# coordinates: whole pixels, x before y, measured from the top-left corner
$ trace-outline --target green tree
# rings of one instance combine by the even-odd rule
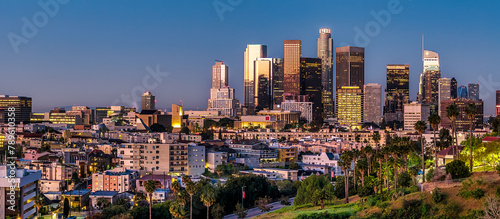
[[[179,193],[181,189],[181,186],[179,182],[178,181],[174,181],[171,185],[171,189],[172,189],[174,194],[177,195],[177,193]]]
[[[264,197],[260,197],[255,203],[257,207],[262,211],[260,212],[269,212],[271,210],[272,206],[267,204],[272,200],[267,196]]]
[[[236,207],[236,211],[235,209],[234,214],[236,214],[238,218],[239,219],[244,219],[248,213],[248,211],[244,209],[243,205],[241,203],[237,203],[235,207]]]
[[[190,134],[190,131],[188,127],[185,126],[181,128],[180,133],[189,134]]]
[[[368,168],[368,164],[367,160],[363,158],[358,161],[357,160],[356,166],[359,171],[361,175],[362,188],[363,187],[365,186],[365,172]]]
[[[152,194],[155,190],[156,192],[156,181],[152,180],[147,180],[144,184],[144,188],[147,193],[148,193],[149,197],[149,219],[151,219],[152,213],[151,207],[152,205]]]
[[[470,172],[474,171],[473,170],[473,139],[474,137],[472,132],[474,128],[474,126],[475,118],[478,112],[476,106],[472,103],[471,103],[466,107],[465,111],[469,120],[470,127],[469,131],[470,143]]]
[[[200,198],[201,198],[201,200],[206,207],[207,209],[207,219],[209,219],[209,214],[210,206],[214,204],[216,200],[215,192],[213,187],[209,185],[207,185],[203,190],[203,191]]]
[[[452,145],[453,139],[451,135],[449,130],[445,128],[442,128],[439,133],[439,140],[440,150],[442,150]]]
[[[166,129],[165,126],[162,125],[158,123],[155,123],[150,126],[150,130],[153,132],[165,132]]]
[[[362,150],[363,154],[366,155],[367,159],[368,171],[368,175],[370,175],[372,166],[371,158],[372,158],[374,152],[371,146],[367,145],[369,146],[365,146]]]
[[[223,206],[218,203],[217,203],[211,208],[210,212],[211,210],[211,215],[216,219],[222,219],[224,215],[224,210]]]
[[[464,162],[460,160],[456,160],[446,164],[446,173],[451,175],[452,177],[452,179],[456,179],[468,177],[470,176],[470,172],[468,168],[466,167],[465,162]]]
[[[423,134],[427,128],[427,126],[424,121],[417,121],[414,125],[414,129],[420,134],[421,148],[422,164],[422,168],[423,174],[422,181],[425,182],[425,151],[424,147]]]
[[[318,189],[314,191],[313,196],[313,200],[319,201],[321,204],[321,209],[324,209],[324,201],[327,199],[331,198],[332,196],[331,190],[327,189],[327,187],[322,188],[324,189]]]
[[[297,163],[292,161],[289,165],[289,169],[293,170],[297,170],[301,168],[300,167]]]
[[[68,198],[65,198],[64,201],[63,208],[63,212],[64,218],[66,218],[70,215],[69,214],[70,209],[69,202]]]
[[[43,198],[41,194],[40,194],[36,196],[34,200],[35,206],[37,209],[38,214],[39,212],[39,217],[41,217],[41,209],[43,206]]]
[[[338,164],[341,166],[342,170],[344,173],[345,198],[345,202],[346,204],[349,203],[349,184],[348,180],[349,176],[349,168],[351,164],[352,160],[352,156],[350,152],[351,151],[345,151],[341,156]]]
[[[458,108],[456,104],[452,104],[446,108],[446,116],[448,117],[451,122],[452,128],[453,138],[455,141],[455,143],[454,144],[452,140],[452,145],[456,145],[458,144],[456,134],[456,120],[459,114]],[[454,147],[453,150],[453,159],[456,160],[456,155],[457,153],[455,149],[457,147]]]
[[[435,166],[437,169],[438,165],[438,158],[437,156],[438,152],[436,138],[436,130],[437,130],[439,125],[441,121],[441,120],[440,116],[436,114],[431,114],[433,115],[429,116],[428,120],[433,130],[434,142],[435,161]]]
[[[72,173],[72,176],[71,181],[75,184],[81,183],[80,182],[81,180],[77,172],[76,171]]]
[[[101,210],[107,207],[111,204],[108,200],[109,199],[104,198],[100,197],[102,198],[98,198],[96,204],[99,210]]]

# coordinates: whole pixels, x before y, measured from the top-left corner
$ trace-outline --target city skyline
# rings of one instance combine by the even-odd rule
[[[25,44],[20,44],[18,53],[14,52],[7,36],[1,43],[5,49],[0,52],[3,72],[12,74],[8,83],[3,79],[1,94],[33,97],[33,112],[47,111],[58,106],[86,105],[93,107],[110,105],[123,94],[130,94],[132,88],[139,85],[148,72],[147,67],[170,73],[156,88],[151,90],[157,98],[157,108],[164,109],[182,100],[186,109],[205,109],[211,77],[210,67],[215,59],[223,60],[231,69],[229,83],[235,88],[237,98],[243,103],[243,61],[242,52],[247,44],[262,44],[268,47],[267,57],[283,58],[283,39],[297,39],[302,41],[303,57],[316,57],[316,43],[319,28],[330,28],[334,48],[347,45],[355,46],[355,26],[363,30],[366,23],[377,20],[369,12],[387,10],[387,2],[365,5],[358,2],[347,3],[344,9],[358,9],[360,16],[347,22],[342,17],[354,18],[355,16],[334,7],[335,3],[320,4],[312,3],[304,6],[303,10],[335,10],[331,15],[315,15],[310,18],[290,18],[290,23],[296,22],[296,27],[288,25],[281,26],[248,24],[229,32],[248,13],[262,6],[262,2],[244,2],[234,8],[235,12],[226,12],[222,21],[211,3],[200,3],[200,7],[183,14],[174,10],[175,6],[186,7],[186,3],[169,4],[151,3],[142,5],[138,8],[152,13],[146,16],[144,12],[133,12],[131,18],[125,19],[121,17],[102,19],[107,13],[126,11],[125,6],[131,6],[128,2],[117,8],[104,4],[102,9],[96,10],[94,18],[80,14],[92,9],[83,3],[71,2],[60,7],[56,16],[50,18],[48,25],[38,29],[38,33]],[[499,46],[494,42],[500,32],[486,27],[494,25],[498,3],[492,2],[482,5],[471,3],[456,3],[453,12],[433,17],[439,21],[432,24],[429,17],[414,21],[419,10],[431,8],[429,13],[438,12],[448,6],[444,3],[400,1],[402,12],[392,15],[391,20],[365,47],[366,54],[365,83],[379,83],[385,88],[385,65],[395,63],[408,63],[410,67],[410,99],[415,101],[421,64],[421,34],[426,34],[425,49],[436,51],[440,56],[442,77],[455,77],[459,84],[480,83],[480,96],[485,102],[485,115],[494,114],[496,82],[489,79],[496,73],[488,60],[499,56],[493,52]],[[22,17],[31,18],[35,12],[42,9],[36,4],[9,2],[4,4],[13,10],[2,14],[4,28],[2,34],[6,36],[11,33],[21,34]],[[194,22],[190,16],[199,12],[207,21],[201,20],[190,29],[172,22],[172,18],[186,19],[179,24]],[[478,20],[469,21],[458,16],[459,12],[474,14]],[[189,82],[189,92],[175,92],[185,87],[177,81]],[[466,64],[470,53],[478,54],[473,64]],[[456,25],[446,26],[446,22],[460,22],[468,24],[463,28]],[[194,39],[191,34],[202,32],[202,39],[196,36],[198,42],[188,45]],[[200,53],[188,58],[194,48],[202,45]],[[286,8],[296,12],[298,3],[293,2]],[[270,10],[278,3],[272,3],[262,11]],[[415,28],[409,30],[403,28],[412,24]],[[270,17],[277,19],[282,12]],[[259,28],[264,28],[265,32],[255,31]],[[484,23],[474,23],[482,18]],[[492,51],[483,51],[486,46]],[[96,23],[100,19],[104,24]],[[475,42],[463,44],[463,41]],[[141,21],[133,20],[141,17]]]

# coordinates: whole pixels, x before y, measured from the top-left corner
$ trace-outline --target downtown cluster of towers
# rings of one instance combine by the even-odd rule
[[[267,46],[260,44],[248,44],[244,53],[244,99],[242,104],[242,115],[252,115],[261,110],[281,109],[283,102],[309,102],[313,104],[312,114],[315,121],[322,121],[335,117],[340,125],[350,127],[358,127],[363,123],[369,122],[380,123],[384,114],[385,121],[403,120],[404,114],[404,105],[410,103],[409,86],[409,64],[387,64],[387,82],[384,96],[385,100],[381,101],[381,84],[365,84],[364,58],[365,48],[349,46],[335,48],[335,55],[330,29],[321,27],[317,41],[317,58],[302,57],[302,40],[284,40],[284,49],[283,58],[267,57]],[[456,79],[441,78],[441,74],[438,53],[431,51],[423,50],[423,69],[420,79],[419,93],[416,101],[430,105],[431,113],[439,113],[440,100],[464,99],[479,100],[479,84],[469,84],[468,89],[464,86],[457,87]],[[218,60],[213,67],[212,89],[218,89],[227,88],[228,67]],[[335,86],[334,83],[334,68],[335,70]],[[233,94],[230,99],[235,99]]]

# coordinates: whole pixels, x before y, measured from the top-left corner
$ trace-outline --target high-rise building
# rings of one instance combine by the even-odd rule
[[[252,113],[255,106],[254,102],[255,84],[255,61],[259,58],[267,58],[267,46],[258,44],[248,44],[244,54],[244,104]]]
[[[421,82],[419,90],[420,101],[427,104],[430,104],[431,113],[437,113],[438,109],[438,81],[441,77],[439,56],[438,53],[432,51],[424,50],[423,59],[423,71],[421,77]]]
[[[345,47],[336,47],[336,89],[340,89],[345,86],[349,87],[356,86],[362,89],[364,85],[364,48],[358,47],[347,46]]]
[[[468,98],[469,100],[473,100],[478,101],[480,99],[479,96],[479,84],[473,83],[469,83],[468,86]]]
[[[420,103],[416,102],[412,102],[404,105],[404,130],[408,130],[413,131],[415,123],[419,121],[425,121],[427,124],[428,118],[430,115],[430,105],[428,104]]]
[[[468,99],[468,90],[466,86],[464,85],[460,85],[457,90],[457,99],[464,100]]]
[[[409,64],[388,64],[386,68],[387,69],[386,80],[385,98],[384,111],[384,117],[386,121],[392,121],[396,120],[399,121],[403,120],[403,116],[404,104],[408,103],[410,102],[409,93]]]
[[[273,58],[273,74],[272,78],[273,94],[273,109],[281,108],[280,107],[280,106],[283,100],[284,86],[284,65],[283,67],[284,62],[282,58]]]
[[[155,105],[155,97],[150,91],[146,91],[141,97],[141,110],[156,110]]]
[[[297,112],[301,112],[300,117],[301,118],[305,120],[309,123],[313,121],[313,103],[311,102],[298,102],[291,100],[287,101],[281,102],[281,106],[282,110],[286,111]]]
[[[254,102],[256,109],[260,110],[263,109],[271,109],[273,102],[273,97],[272,93],[273,89],[272,85],[273,69],[273,58],[258,58],[255,62],[255,91],[254,95],[255,99]]]
[[[11,120],[9,121],[9,114],[9,108],[14,110],[14,114],[13,118],[15,118],[15,123],[18,124],[21,122],[29,122],[32,111],[32,97],[14,96],[4,95],[0,95],[0,123],[5,123],[12,122]]]
[[[348,128],[353,129],[360,129],[363,122],[364,100],[364,96],[363,92],[361,88],[356,86],[345,86],[336,90],[336,99],[335,106],[336,104],[335,115],[339,124]]]
[[[473,104],[476,108],[477,112],[474,123],[476,129],[483,129],[484,105],[483,101],[479,101],[463,99],[456,99],[454,100],[446,100],[441,102],[441,110],[440,114],[441,120],[441,126],[447,128],[451,129],[451,123],[450,119],[446,115],[446,109],[451,105],[455,104],[460,114],[456,118],[455,123],[456,129],[460,131],[468,131],[470,128],[470,121],[466,112],[466,108],[467,108],[469,104]]]
[[[450,91],[451,95],[451,99],[457,99],[457,87],[458,89],[457,81],[453,76],[451,80]]]
[[[441,102],[445,100],[450,100],[451,98],[451,79],[447,78],[442,78],[438,80],[439,87],[438,90],[439,88],[438,96],[439,94],[438,101],[438,112],[441,112]]]
[[[39,184],[43,172],[39,170],[32,170],[12,168],[10,165],[0,165],[0,218],[37,218],[38,212],[35,206],[35,197],[38,197],[40,189]]]
[[[182,128],[183,111],[183,107],[182,105],[172,104],[172,118],[171,120],[172,126],[174,129],[178,129],[180,132],[180,128]]]
[[[322,85],[323,89],[322,92],[323,114],[323,118],[331,118],[334,116],[333,97],[333,41],[331,37],[331,30],[327,28],[321,28],[319,31],[319,37],[317,40],[317,58],[320,58],[322,61]]]
[[[373,83],[369,83],[365,85],[364,86],[364,122],[372,122],[377,123],[377,124],[381,122],[381,85],[379,84]]]
[[[237,105],[240,103],[235,98],[235,90],[229,87],[228,82],[228,66],[224,65],[222,61],[217,61],[212,70],[212,87],[210,90],[210,98],[208,101],[208,106],[207,111],[219,111],[221,116],[226,116],[235,117],[237,113]]]
[[[161,144],[151,143],[153,144],[145,143],[126,143],[117,148],[117,152],[120,156],[120,160],[121,166],[127,169],[136,170],[154,171],[159,173],[178,176],[187,173],[188,169],[188,144]]]
[[[319,121],[322,119],[323,115],[322,90],[322,82],[321,78],[322,74],[322,66],[321,64],[322,60],[317,58],[301,58],[300,61],[300,95],[305,95],[309,98],[309,102],[313,102],[313,119]]]
[[[500,90],[497,90],[496,93],[496,115],[499,116],[500,116]]]
[[[295,95],[300,95],[300,79],[301,81],[300,73],[302,50],[301,40],[284,40],[284,93]]]
[[[229,86],[228,85],[228,66],[226,65],[221,61],[217,60],[215,64],[212,68],[212,88],[217,89],[221,88]]]

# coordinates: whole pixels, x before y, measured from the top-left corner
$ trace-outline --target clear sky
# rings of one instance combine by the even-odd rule
[[[360,45],[366,46],[365,65],[365,82],[385,84],[385,64],[410,64],[410,87],[411,99],[415,100],[421,69],[421,35],[425,33],[425,48],[440,53],[442,77],[456,77],[459,84],[480,83],[480,93],[485,103],[485,115],[494,113],[494,90],[500,90],[500,76],[497,63],[500,59],[500,27],[500,1],[456,1],[400,0],[396,8],[389,6],[390,1],[279,1],[241,0],[123,1],[71,0],[66,3],[47,7],[55,13],[47,14],[39,2],[52,2],[56,0],[25,1],[3,0],[0,5],[0,94],[29,96],[33,97],[33,111],[45,111],[58,106],[84,105],[91,106],[109,106],[123,95],[129,95],[146,87],[156,95],[157,107],[170,109],[170,104],[182,101],[186,109],[206,109],[211,85],[211,67],[216,59],[223,60],[229,67],[230,86],[235,87],[238,99],[243,100],[243,54],[247,43],[267,44],[269,57],[283,57],[283,39],[301,39],[303,47],[303,57],[316,57],[316,43],[319,27],[331,28],[335,46]],[[160,76],[161,82],[157,83],[146,70],[147,66],[170,74],[166,77]],[[357,39],[356,28],[368,35],[369,43]],[[372,15],[372,11],[376,14],[391,14],[389,22],[383,15],[381,23]]]

